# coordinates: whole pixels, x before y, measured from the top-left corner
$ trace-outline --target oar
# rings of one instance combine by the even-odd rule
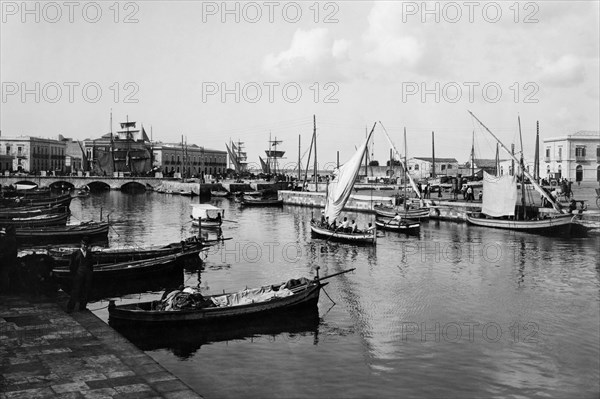
[[[352,268],[350,269],[332,274],[324,277],[318,278],[317,277],[316,281],[322,281],[336,276],[350,272],[355,270],[357,268]]]
[[[337,227],[333,234],[324,242],[326,243],[337,234],[337,230],[338,231],[340,227]]]

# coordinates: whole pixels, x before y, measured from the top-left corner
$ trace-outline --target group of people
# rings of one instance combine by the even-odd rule
[[[358,233],[369,232],[373,230],[374,226],[370,222],[364,231],[359,229],[357,223],[353,218],[351,221],[346,217],[340,222],[339,227],[336,220],[330,221],[329,216],[325,216],[324,211],[322,211],[321,219],[319,225],[321,227],[326,228],[333,231],[347,233]]]

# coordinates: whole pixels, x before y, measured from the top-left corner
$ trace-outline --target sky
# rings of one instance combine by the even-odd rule
[[[304,163],[316,119],[318,164],[335,162],[338,150],[341,163],[350,158],[372,127],[376,124],[371,154],[382,164],[389,158],[389,144],[383,132],[385,128],[400,153],[404,154],[403,132],[406,128],[407,156],[431,156],[434,131],[436,156],[468,161],[474,137],[476,158],[494,158],[495,142],[467,111],[471,111],[507,146],[514,142],[519,150],[519,117],[526,160],[533,157],[537,120],[541,138],[562,136],[581,130],[600,130],[600,38],[598,1],[403,2],[399,1],[265,2],[158,1],[36,2],[2,1],[2,23],[0,29],[0,79],[2,86],[0,109],[0,129],[3,136],[28,135],[55,138],[60,134],[76,139],[95,138],[106,133],[114,129],[127,118],[142,124],[155,141],[195,144],[222,151],[229,140],[244,142],[249,162],[258,164],[270,137],[283,141],[278,148],[287,152],[282,164],[297,162],[299,141]]]

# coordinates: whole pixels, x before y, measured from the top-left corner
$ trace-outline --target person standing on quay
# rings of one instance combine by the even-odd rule
[[[17,257],[17,246],[15,230],[14,226],[7,226],[0,236],[0,293],[7,294],[11,286],[11,278],[16,267]]]
[[[93,263],[92,255],[89,247],[90,241],[89,237],[84,237],[81,241],[81,247],[71,255],[70,264],[70,270],[72,277],[72,282],[71,295],[67,307],[67,312],[70,313],[74,310],[76,302],[79,302],[79,310],[81,311],[86,310],[89,292],[90,292],[92,283]]]

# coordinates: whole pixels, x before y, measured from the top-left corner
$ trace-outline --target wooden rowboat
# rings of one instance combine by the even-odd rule
[[[137,261],[121,262],[122,263],[94,265],[93,274],[94,283],[101,285],[115,281],[130,279],[146,278],[183,269],[183,265],[180,261],[188,257],[198,256],[202,249],[194,248],[174,254],[147,259]],[[72,281],[72,276],[68,267],[59,267],[52,270],[58,283],[69,291]]]
[[[111,264],[149,259],[154,258],[181,253],[193,249],[204,249],[209,247],[212,243],[200,242],[195,235],[181,242],[177,242],[164,245],[153,246],[138,248],[127,247],[107,248],[100,248],[94,247],[91,253],[94,259],[98,264]],[[47,251],[54,259],[56,264],[65,266],[69,264],[72,253],[79,248],[74,247],[64,247],[60,248],[52,248]]]
[[[420,222],[412,220],[407,219],[403,219],[399,222],[393,219],[387,219],[389,220],[381,219],[376,219],[375,223],[377,227],[383,230],[395,231],[410,234],[418,233],[420,229]]]
[[[19,217],[15,217],[8,219],[0,219],[0,224],[8,226],[9,225],[24,227],[62,226],[66,225],[67,219],[69,215],[66,212],[61,214],[45,214],[37,216]]]
[[[318,302],[320,289],[326,285],[323,280],[354,270],[350,269],[321,278],[317,275],[313,280],[302,278],[297,280],[293,279],[286,282],[262,287],[250,290],[247,289],[237,292],[207,296],[203,296],[195,290],[191,290],[192,294],[187,297],[188,307],[179,307],[175,305],[180,301],[168,302],[169,298],[173,299],[182,292],[165,293],[163,300],[120,305],[116,306],[113,300],[109,304],[109,322],[114,323],[124,322],[129,323],[155,324],[166,323],[172,324],[183,323],[216,323],[231,320],[255,320],[259,318],[289,314],[300,309],[315,308]]]
[[[21,218],[37,216],[55,214],[68,213],[69,209],[65,206],[51,207],[47,207],[33,206],[31,207],[22,207],[4,208],[0,208],[0,224],[3,224],[2,220],[16,218]]]
[[[425,220],[429,218],[430,210],[429,208],[403,209],[405,208],[401,206],[396,206],[374,205],[373,208],[377,216],[380,216],[392,218],[397,214],[404,218],[416,220]]]
[[[108,241],[108,236],[109,224],[106,222],[89,222],[78,225],[59,226],[49,227],[23,228],[16,227],[16,237],[18,245],[27,244],[31,244],[36,245],[52,243],[77,243],[85,236],[89,237],[92,243],[97,242]]]
[[[311,222],[311,234],[316,237],[325,238],[329,240],[341,242],[346,242],[356,244],[365,244],[372,245],[376,244],[376,230],[369,232],[364,232],[346,233],[339,230],[331,230],[321,226],[312,221]]]
[[[258,198],[254,198],[250,196],[244,195],[241,200],[240,203],[245,206],[283,206],[283,200],[273,199]]]
[[[472,214],[467,214],[467,222],[473,225],[479,226],[513,230],[533,233],[548,234],[568,234],[572,227],[579,215],[565,214],[559,214],[546,218],[526,220],[517,220],[505,218],[487,218],[481,213],[479,218]]]

